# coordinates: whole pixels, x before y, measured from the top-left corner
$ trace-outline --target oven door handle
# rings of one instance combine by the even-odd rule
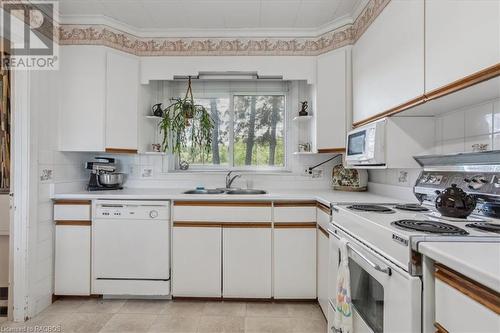
[[[372,268],[389,276],[393,275],[392,274],[392,271],[390,267],[383,268],[381,267],[377,264],[372,261],[363,254],[351,246],[349,245],[351,244],[347,243],[347,247],[357,254],[360,257],[369,264]]]

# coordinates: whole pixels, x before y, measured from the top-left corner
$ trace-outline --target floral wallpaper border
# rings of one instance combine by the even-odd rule
[[[139,56],[278,56],[315,56],[354,43],[364,32],[391,0],[370,0],[361,13],[353,23],[313,38],[220,38],[154,38],[140,37],[103,25],[60,25],[58,39],[60,45],[103,45]]]

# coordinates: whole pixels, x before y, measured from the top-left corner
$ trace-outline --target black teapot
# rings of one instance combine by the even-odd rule
[[[435,201],[435,207],[443,216],[457,218],[465,218],[472,213],[476,206],[476,201],[474,197],[470,195],[465,192],[455,184],[451,184],[451,187],[446,188],[443,192],[437,190],[436,193],[438,195]]]

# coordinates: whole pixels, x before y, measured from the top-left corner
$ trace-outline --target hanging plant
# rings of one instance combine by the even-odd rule
[[[159,125],[163,135],[162,147],[163,151],[169,150],[174,154],[180,155],[181,151],[185,148],[189,148],[191,152],[198,150],[204,153],[209,153],[211,145],[212,133],[214,126],[213,121],[209,113],[204,106],[195,104],[191,84],[191,77],[188,78],[188,87],[184,98],[176,98],[170,99],[174,102],[163,111],[163,117]],[[187,147],[189,137],[191,146]]]

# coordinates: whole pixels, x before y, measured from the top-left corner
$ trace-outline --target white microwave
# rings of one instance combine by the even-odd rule
[[[359,168],[378,167],[382,168],[386,166],[385,155],[385,136],[386,118],[355,129],[347,133],[346,161],[347,167]]]

